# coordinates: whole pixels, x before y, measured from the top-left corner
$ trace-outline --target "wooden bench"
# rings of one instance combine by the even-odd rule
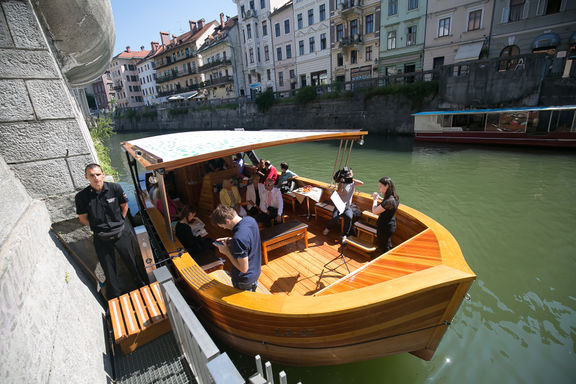
[[[230,275],[224,270],[217,270],[219,271],[214,271],[208,274],[208,276],[224,284],[229,286],[233,286],[232,283]],[[271,294],[262,284],[258,284],[256,290],[256,292],[266,294]]]
[[[152,284],[144,286],[127,294],[121,296],[108,301],[109,313],[113,331],[115,343],[119,345],[124,354],[128,354],[134,351],[138,347],[147,343],[166,333],[171,330],[170,322],[167,316],[165,304],[161,293],[159,284],[156,282]]]
[[[332,203],[328,202],[317,202],[314,208],[315,218],[315,222],[317,222],[318,217],[327,218],[325,219],[331,220],[335,207]],[[341,228],[342,233],[344,229],[344,221],[343,217],[339,217],[339,221]]]
[[[291,220],[283,223],[277,224],[272,227],[263,229],[260,233],[262,248],[263,264],[268,264],[268,251],[272,250],[291,243],[296,242],[301,239],[304,239],[305,249],[308,248],[308,244],[307,233],[308,225],[295,220]]]
[[[360,220],[354,223],[354,227],[357,232],[357,236],[351,236],[347,239],[347,243],[357,249],[364,253],[369,254],[377,250],[378,249],[377,234],[377,222],[378,216],[369,211],[363,211]]]

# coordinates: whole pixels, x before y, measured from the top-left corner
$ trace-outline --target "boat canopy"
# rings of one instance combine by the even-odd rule
[[[451,114],[471,114],[496,113],[519,112],[537,111],[558,110],[569,110],[576,109],[576,105],[565,105],[563,106],[534,107],[510,108],[488,109],[455,110],[446,110],[423,112],[412,114],[412,116],[440,115]]]
[[[150,137],[129,141],[122,143],[123,148],[147,170],[164,169],[173,169],[222,157],[266,147],[296,143],[335,139],[336,140],[359,140],[369,132],[356,130],[344,131],[330,131],[276,130],[246,131],[242,130],[222,131],[191,131]]]

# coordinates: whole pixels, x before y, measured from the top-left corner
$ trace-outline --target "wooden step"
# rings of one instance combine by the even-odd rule
[[[378,247],[374,245],[362,240],[355,236],[351,236],[347,238],[346,243],[351,246],[356,248],[366,253],[370,253],[375,252],[378,248]]]

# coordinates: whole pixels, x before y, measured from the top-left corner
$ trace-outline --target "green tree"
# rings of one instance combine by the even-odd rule
[[[295,101],[299,104],[303,105],[315,100],[317,96],[316,88],[311,86],[306,86],[299,89],[295,97]]]
[[[99,163],[105,173],[109,175],[117,176],[116,170],[112,167],[109,153],[109,149],[104,142],[114,133],[112,120],[109,115],[92,120],[88,124],[89,129],[97,154]]]
[[[260,111],[262,112],[266,112],[268,110],[274,105],[276,101],[274,95],[274,94],[271,88],[268,88],[266,91],[258,95],[255,100],[255,103]]]

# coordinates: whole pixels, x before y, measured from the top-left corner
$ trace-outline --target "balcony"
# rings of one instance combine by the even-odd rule
[[[234,81],[233,80],[232,76],[222,76],[224,77],[213,79],[209,79],[202,83],[202,87],[214,86],[222,84],[232,83]]]
[[[195,55],[188,54],[174,60],[169,56],[166,57],[166,62],[162,64],[156,65],[155,69],[157,70],[166,67],[194,57]]]
[[[250,9],[246,11],[242,14],[242,19],[245,20],[246,20],[252,17],[257,18],[257,14],[256,10],[252,9]]]
[[[200,86],[199,84],[195,84],[185,87],[177,87],[177,89],[169,91],[159,91],[158,93],[158,97],[169,96],[182,93],[199,90]]]
[[[231,60],[217,60],[210,62],[199,67],[198,70],[200,72],[204,72],[210,69],[215,69],[221,66],[224,66],[231,65]]]
[[[123,85],[122,87],[122,82],[118,82],[120,83],[114,83],[112,89],[117,91],[122,89]]]
[[[358,34],[353,35],[355,36],[344,36],[339,42],[339,47],[342,48],[347,48],[356,47],[362,45],[363,43],[362,35]]]
[[[340,2],[337,6],[336,12],[337,16],[339,14],[343,18],[348,18],[351,16],[356,17],[362,15],[362,0],[345,0]]]
[[[156,83],[162,83],[178,78],[198,73],[194,70],[190,70],[188,71],[178,72],[173,70],[172,73],[164,76],[158,76],[156,80]]]

